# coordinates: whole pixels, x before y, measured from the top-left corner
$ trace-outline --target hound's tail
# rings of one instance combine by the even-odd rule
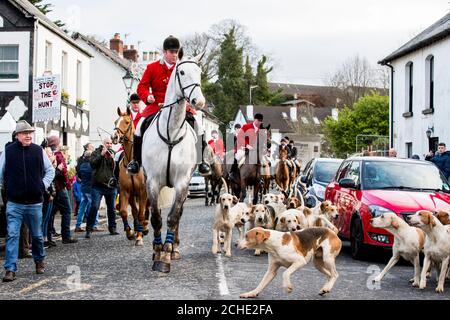
[[[225,192],[228,193],[229,193],[229,191],[226,181],[223,177],[221,177],[223,184],[225,188]]]

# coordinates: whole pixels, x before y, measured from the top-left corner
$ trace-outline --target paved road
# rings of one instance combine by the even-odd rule
[[[20,260],[18,278],[15,282],[7,284],[0,283],[0,299],[80,299],[87,300],[110,299],[188,299],[212,299],[216,300],[229,299],[239,299],[239,294],[255,288],[265,273],[267,265],[267,256],[254,257],[251,251],[243,251],[233,250],[233,257],[213,256],[210,251],[211,245],[213,214],[214,209],[203,207],[203,199],[190,199],[186,203],[181,225],[181,246],[182,260],[173,263],[171,274],[164,275],[151,271],[152,258],[151,239],[146,236],[143,247],[135,247],[133,242],[128,241],[123,234],[111,237],[107,232],[95,234],[89,241],[79,234],[79,244],[64,245],[59,241],[57,247],[47,250],[47,267],[45,276],[35,275],[32,260]],[[413,267],[405,263],[396,266],[379,287],[373,286],[370,279],[385,266],[388,256],[374,258],[370,261],[356,261],[351,258],[349,252],[349,244],[344,242],[344,248],[337,260],[337,268],[340,275],[332,292],[327,297],[320,297],[318,293],[325,280],[324,276],[315,269],[312,264],[295,273],[292,279],[294,290],[290,295],[283,293],[281,286],[281,272],[261,295],[259,299],[289,300],[293,299],[322,300],[350,299],[379,300],[389,299],[398,300],[415,300],[450,299],[450,288],[447,284],[445,294],[435,294],[435,280],[429,281],[429,287],[423,291],[410,287],[408,279],[412,277]],[[2,265],[5,259],[1,255],[0,262]]]

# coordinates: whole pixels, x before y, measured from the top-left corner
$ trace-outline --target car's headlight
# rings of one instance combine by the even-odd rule
[[[314,191],[318,198],[324,199],[325,198],[325,194],[326,188],[319,184],[313,184]]]
[[[393,213],[392,211],[386,208],[376,205],[370,205],[369,208],[369,210],[373,218],[379,217],[380,216],[385,213]]]

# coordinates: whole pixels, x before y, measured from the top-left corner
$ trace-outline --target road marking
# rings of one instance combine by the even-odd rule
[[[25,288],[19,291],[19,294],[25,294],[33,290],[46,284],[51,281],[54,277],[49,278],[45,279],[44,279]]]
[[[216,262],[218,267],[218,271],[216,274],[216,275],[219,279],[219,287],[220,295],[224,296],[230,294],[229,291],[227,283],[222,260],[222,256],[221,254],[217,254],[216,257]]]

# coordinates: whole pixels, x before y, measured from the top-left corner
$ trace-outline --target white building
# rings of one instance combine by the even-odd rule
[[[398,152],[398,157],[410,157],[415,154],[419,155],[421,159],[431,150],[437,150],[437,143],[444,142],[450,147],[450,126],[448,126],[450,95],[450,14],[449,13],[394,52],[378,63],[391,67],[390,118],[390,143]]]
[[[88,141],[89,113],[89,92],[90,54],[79,46],[64,32],[52,22],[28,1],[24,0],[5,0],[0,2],[0,58],[0,90],[0,116],[4,116],[6,112],[10,113],[14,120],[24,119],[31,123],[33,108],[33,78],[47,74],[60,75],[62,89],[70,95],[67,102],[61,104],[61,117],[49,122],[46,127],[43,123],[33,123],[36,128],[34,141],[39,144],[46,135],[59,135],[63,144],[69,148],[69,153],[72,159],[81,153],[83,144]],[[85,101],[83,107],[77,106],[81,101]]]
[[[107,132],[112,133],[114,128],[114,122],[118,118],[117,109],[119,107],[124,111],[126,107],[128,98],[126,88],[122,78],[123,78],[129,69],[136,78],[130,92],[135,92],[141,73],[136,71],[137,51],[133,46],[127,47],[120,38],[117,32],[111,40],[109,48],[104,44],[93,38],[75,32],[72,37],[78,45],[87,51],[92,55],[90,70],[90,112],[91,120],[89,132],[89,139],[95,146],[99,145],[104,137],[108,136]]]

